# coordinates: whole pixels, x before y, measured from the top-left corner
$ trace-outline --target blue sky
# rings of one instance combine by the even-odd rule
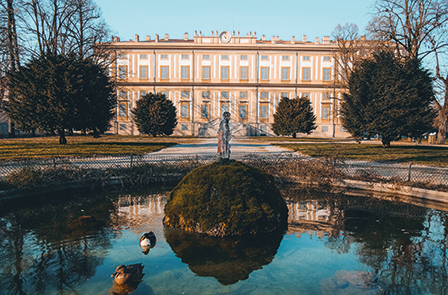
[[[123,40],[134,39],[134,34],[139,34],[141,41],[148,34],[153,40],[155,33],[162,37],[167,32],[171,38],[182,38],[187,31],[191,39],[195,30],[202,31],[202,35],[210,35],[210,31],[239,31],[244,37],[247,33],[256,31],[258,39],[264,34],[268,40],[273,36],[278,36],[284,40],[288,40],[293,36],[299,41],[306,34],[308,40],[312,40],[316,37],[330,36],[337,24],[353,23],[357,24],[362,35],[367,24],[372,15],[374,0],[288,0],[268,1],[246,0],[210,1],[198,0],[160,0],[156,1],[144,0],[94,0],[103,12],[103,17],[109,25],[114,35],[118,36]]]

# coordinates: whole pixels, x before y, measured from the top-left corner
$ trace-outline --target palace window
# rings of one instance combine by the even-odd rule
[[[329,107],[327,106],[323,106],[322,109],[322,119],[329,119]]]
[[[324,56],[323,60],[326,61],[330,61],[331,60],[330,56]]]
[[[330,77],[331,69],[329,68],[324,68],[323,71],[323,81],[330,81]]]
[[[282,67],[282,80],[289,80],[289,67]]]
[[[209,98],[209,91],[203,91],[202,93],[202,97],[205,98]]]
[[[181,57],[183,59],[189,59],[189,55],[187,54],[182,54]]]
[[[184,118],[190,117],[189,116],[189,105],[185,103],[186,104],[182,104],[181,107],[181,117]]]
[[[303,56],[303,61],[309,61],[310,60],[310,56]]]
[[[228,60],[229,59],[228,55],[222,55],[221,58],[223,60]]]
[[[263,99],[267,99],[268,97],[268,93],[266,92],[261,92],[260,94],[260,98]]]
[[[303,68],[302,71],[302,80],[309,81],[310,79],[310,68]]]
[[[119,59],[126,59],[127,57],[127,55],[125,54],[119,54]]]
[[[261,60],[268,60],[268,56],[266,55],[262,55],[261,58]]]
[[[209,60],[210,56],[209,58],[209,55],[202,55],[202,58],[205,60]]]
[[[282,98],[288,98],[288,93],[286,92],[282,92],[281,95]]]
[[[181,126],[181,130],[184,131],[188,131],[188,124],[182,124]]]
[[[169,70],[168,66],[161,66],[161,79],[168,79],[168,68]]]
[[[285,55],[283,55],[282,58],[283,61],[288,61],[289,60],[289,56]]]
[[[119,66],[119,78],[121,79],[125,79],[127,74],[126,71],[126,66]]]
[[[181,69],[181,77],[184,81],[185,80],[189,79],[189,66],[182,66]]]
[[[241,119],[246,119],[247,117],[247,105],[240,105],[239,110],[239,114]]]
[[[181,94],[182,98],[189,98],[189,91],[182,91]]]
[[[226,91],[222,91],[221,94],[221,98],[223,99],[227,99],[228,97],[228,92]]]
[[[140,66],[140,79],[147,79],[147,66]]]
[[[202,118],[209,118],[209,105],[207,104],[203,104],[202,107]]]
[[[261,80],[268,80],[269,78],[268,72],[268,68],[266,67],[261,67]]]
[[[241,91],[240,94],[240,98],[244,99],[247,98],[247,92],[245,91]]]
[[[167,54],[161,54],[161,59],[168,59],[168,58]]]
[[[140,91],[140,96],[143,97],[147,95],[147,91]]]
[[[228,71],[229,73],[229,68],[228,66],[225,66],[221,67],[221,79],[226,80],[230,79],[229,78]]]
[[[205,80],[209,80],[210,78],[210,67],[208,66],[203,66],[202,69],[202,79]]]
[[[226,103],[222,104],[221,105],[221,117],[224,112],[228,112],[228,104]]]
[[[328,126],[322,126],[322,132],[328,132]]]
[[[330,94],[326,92],[324,93],[323,94],[323,99],[325,100],[330,99]]]
[[[240,59],[243,60],[247,60],[247,55],[241,55]]]
[[[267,112],[268,114],[267,109],[268,108],[267,104],[261,104],[260,107],[260,118],[265,119],[267,118]]]
[[[243,80],[247,80],[247,72],[248,68],[246,67],[240,67],[240,79]]]
[[[147,54],[140,54],[140,59],[147,59]]]
[[[119,107],[119,116],[122,117],[126,117],[127,115],[127,108],[126,104],[120,104]]]

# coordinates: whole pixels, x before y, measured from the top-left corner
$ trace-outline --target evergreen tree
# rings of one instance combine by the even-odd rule
[[[418,136],[428,130],[432,124],[435,116],[435,111],[432,107],[433,92],[429,72],[421,68],[420,61],[414,59],[402,62],[395,57],[391,52],[382,51],[374,54],[373,58],[364,60],[359,68],[354,71],[349,80],[349,93],[344,94],[344,99],[341,105],[342,124],[353,136],[358,138],[365,134],[378,134],[382,136],[383,147],[389,147],[391,141],[402,135]]]
[[[95,64],[91,58],[87,58],[79,60],[75,81],[73,87],[77,89],[78,97],[76,101],[77,116],[75,130],[91,131],[95,138],[106,131],[111,127],[110,122],[114,115],[114,110],[117,102],[113,84],[102,66]]]
[[[176,112],[176,108],[170,100],[168,100],[164,94],[156,94],[150,93],[137,101],[136,106],[132,111],[136,125],[140,133],[148,134],[153,136],[162,135],[171,135],[177,124]]]
[[[312,130],[316,129],[315,121],[316,117],[313,113],[311,103],[308,98],[304,97],[294,99],[290,99],[284,96],[279,103],[278,107],[274,115],[274,122],[272,125],[273,132],[277,135],[291,135],[295,138],[297,133],[305,133],[310,134]]]
[[[57,131],[60,137],[60,144],[66,144],[65,131],[79,128],[88,128],[97,133],[104,131],[108,128],[110,119],[112,118],[115,101],[113,94],[113,86],[104,72],[89,60],[80,59],[73,55],[63,55],[47,54],[38,58],[32,59],[27,65],[20,67],[18,71],[10,73],[8,103],[6,110],[11,119],[16,123],[18,129],[32,132],[38,130],[50,133]]]

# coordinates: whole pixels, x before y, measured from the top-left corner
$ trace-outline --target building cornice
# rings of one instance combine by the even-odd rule
[[[249,45],[245,44],[243,45],[237,44],[198,44],[168,43],[156,43],[134,42],[122,42],[118,43],[111,43],[112,48],[119,51],[146,50],[162,50],[183,51],[187,50],[192,51],[289,51],[296,52],[301,51],[305,52],[309,51],[318,52],[332,52],[338,50],[337,45],[333,44],[258,44]]]
[[[331,84],[296,84],[271,83],[212,83],[190,82],[130,82],[118,82],[116,86],[123,87],[210,87],[223,88],[227,87],[248,88],[314,88],[323,89],[328,88],[332,89],[334,88],[339,89],[340,87],[335,86]]]

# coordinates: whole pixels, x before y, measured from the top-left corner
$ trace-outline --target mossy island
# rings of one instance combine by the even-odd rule
[[[285,202],[275,184],[274,178],[260,170],[246,165],[242,162],[226,160],[217,162],[199,167],[188,173],[176,187],[171,192],[164,210],[165,214],[164,222],[165,226],[221,237],[239,235],[255,235],[286,230],[288,210]]]

